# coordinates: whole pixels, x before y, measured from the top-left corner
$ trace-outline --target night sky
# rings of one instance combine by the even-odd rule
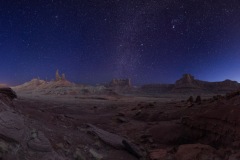
[[[15,85],[28,81],[35,77],[50,80],[54,78],[56,69],[66,74],[67,79],[74,82],[93,84],[107,82],[114,78],[131,78],[134,84],[153,83],[173,83],[185,73],[190,73],[198,79],[210,81],[218,81],[229,79],[240,81],[240,0],[234,0],[140,0],[19,0],[1,1],[0,10],[0,82]]]

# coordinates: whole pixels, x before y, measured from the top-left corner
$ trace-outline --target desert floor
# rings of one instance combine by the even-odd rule
[[[193,107],[189,107],[186,101],[187,96],[175,96],[149,97],[121,96],[52,96],[54,95],[45,96],[29,94],[24,94],[18,93],[18,99],[14,100],[14,104],[15,110],[29,119],[28,126],[34,130],[41,130],[49,140],[55,151],[65,157],[72,159],[106,159],[125,160],[138,159],[136,155],[125,149],[118,148],[104,141],[90,131],[89,124],[97,127],[103,130],[120,136],[127,139],[134,144],[141,153],[144,159],[149,159],[152,155],[154,158],[154,150],[164,149],[168,151],[183,143],[184,140],[178,139],[180,133],[177,131],[181,125],[181,118],[204,110],[204,100],[201,106],[195,103]]]

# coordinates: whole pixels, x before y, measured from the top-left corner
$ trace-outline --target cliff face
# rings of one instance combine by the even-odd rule
[[[204,90],[201,86],[198,81],[193,78],[195,77],[189,74],[184,74],[182,78],[176,81],[174,87],[171,91],[171,92],[182,93],[203,92]]]
[[[198,88],[201,86],[198,86],[197,81],[193,78],[195,77],[189,74],[184,74],[182,78],[176,81],[175,86],[175,88]]]
[[[171,91],[175,92],[179,91],[182,92],[189,91],[196,92],[200,92],[219,93],[223,93],[235,91],[240,89],[240,85],[239,83],[235,81],[227,80],[220,82],[210,82],[198,80],[194,79],[194,78],[192,75],[188,74],[184,74],[182,78],[176,81],[174,89]]]

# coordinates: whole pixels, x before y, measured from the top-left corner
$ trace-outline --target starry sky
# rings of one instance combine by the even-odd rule
[[[53,79],[57,68],[62,73],[66,73],[66,78],[77,83],[97,84],[109,81],[113,78],[131,78],[134,84],[155,83],[173,83],[185,73],[190,73],[198,79],[210,81],[218,81],[229,79],[240,81],[240,0],[217,1],[213,0],[30,0],[10,0],[1,2],[0,9],[0,82],[15,85],[25,82],[37,77],[47,80]]]

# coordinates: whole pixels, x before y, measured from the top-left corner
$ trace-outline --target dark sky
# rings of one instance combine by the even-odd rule
[[[131,78],[134,84],[153,83],[172,83],[184,73],[190,73],[199,79],[211,81],[220,81],[226,79],[240,80],[240,0],[234,0],[141,0],[11,0],[7,1],[1,1],[0,10],[0,81],[11,85],[20,84],[36,77],[52,80],[57,69],[65,73],[67,78],[72,82],[95,84],[109,81],[113,78]]]

